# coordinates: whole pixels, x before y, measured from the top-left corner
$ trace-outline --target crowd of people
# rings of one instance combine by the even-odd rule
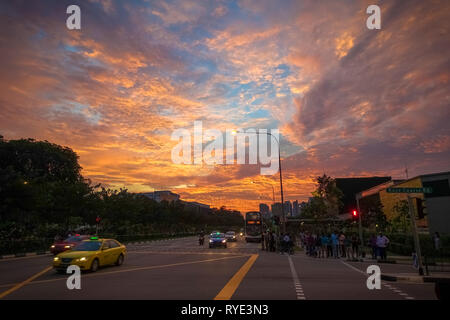
[[[271,252],[275,252],[277,251],[281,254],[293,254],[294,246],[294,240],[292,236],[288,233],[280,234],[279,237],[271,231],[263,232],[261,241],[262,245],[262,249]]]
[[[333,232],[329,234],[325,233],[307,232],[300,232],[300,244],[304,249],[308,256],[320,258],[337,258],[359,259],[361,255],[360,249],[361,243],[359,236],[355,233],[347,235],[343,232]],[[389,239],[380,232],[378,236],[374,235],[369,239],[369,245],[372,249],[372,258],[375,259],[379,258],[383,260],[387,260],[386,249],[389,243]]]
[[[344,232],[318,233],[306,231],[299,234],[297,238],[288,233],[282,233],[278,235],[270,230],[262,234],[262,250],[273,252],[278,252],[281,254],[293,254],[295,245],[296,244],[302,247],[307,255],[316,258],[335,258],[333,259],[345,258],[355,260],[360,259],[363,255],[361,248],[361,242],[359,237],[356,233],[348,234]],[[387,248],[389,244],[389,239],[381,232],[377,235],[372,235],[368,240],[366,244],[371,249],[372,259],[376,259],[387,260]]]

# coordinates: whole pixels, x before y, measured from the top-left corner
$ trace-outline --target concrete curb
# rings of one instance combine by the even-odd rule
[[[33,256],[50,254],[50,251],[37,251],[39,252],[25,253],[19,253],[7,255],[0,255],[0,259],[8,259],[13,258],[28,257]]]

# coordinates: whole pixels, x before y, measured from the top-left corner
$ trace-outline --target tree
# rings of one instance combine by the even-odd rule
[[[314,197],[322,199],[323,203],[326,208],[325,212],[321,212],[322,216],[330,218],[338,216],[339,210],[342,206],[342,200],[343,194],[341,190],[337,188],[336,183],[334,179],[325,174],[322,176],[316,178],[317,185],[317,189],[312,193]]]
[[[394,218],[392,220],[392,227],[393,231],[399,232],[406,232],[411,229],[410,228],[409,229],[410,225],[409,210],[409,206],[407,201],[405,200],[401,200],[394,205],[393,210],[395,214]]]

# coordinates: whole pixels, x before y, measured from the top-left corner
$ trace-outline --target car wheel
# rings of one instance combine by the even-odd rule
[[[99,266],[99,262],[98,259],[94,259],[91,265],[90,271],[92,272],[96,272],[97,271]]]
[[[122,265],[124,261],[124,257],[123,254],[120,254],[116,261],[116,266],[118,266]]]

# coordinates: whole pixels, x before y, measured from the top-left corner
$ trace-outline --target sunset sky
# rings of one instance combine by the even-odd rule
[[[171,160],[171,151],[177,142],[170,140],[172,132],[180,128],[193,129],[194,121],[202,120],[204,129],[260,128],[280,130],[284,193],[287,200],[306,200],[314,188],[313,178],[324,173],[336,177],[378,175],[405,178],[405,164],[410,176],[450,170],[450,1],[440,1],[356,1],[334,0],[279,1],[265,0],[219,1],[185,0],[163,1],[99,1],[19,1],[1,0],[0,8],[0,133],[6,139],[31,138],[46,140],[72,148],[79,155],[84,177],[112,188],[126,187],[131,191],[171,190],[181,195],[182,199],[243,210],[257,209],[259,202],[271,203],[273,186],[279,201],[279,175],[261,176],[258,165],[175,165]],[[67,30],[66,25],[66,7],[75,3],[81,7],[81,30]],[[381,30],[368,30],[366,9],[371,3],[381,6]]]

